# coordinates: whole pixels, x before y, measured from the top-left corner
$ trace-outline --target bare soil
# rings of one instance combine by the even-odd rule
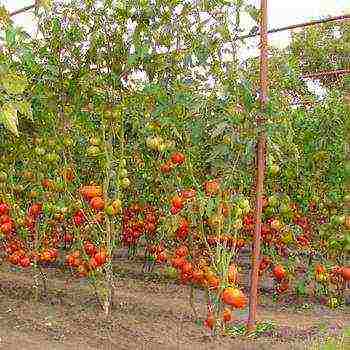
[[[243,338],[221,337],[213,338],[203,326],[197,325],[188,302],[189,298],[189,289],[165,279],[156,273],[145,276],[141,273],[142,265],[120,258],[116,264],[117,288],[111,318],[105,318],[86,281],[72,277],[68,271],[61,271],[58,267],[45,269],[48,279],[48,294],[36,300],[33,285],[33,276],[29,271],[21,272],[4,264],[0,265],[0,349],[15,350],[53,350],[134,349],[195,350],[199,349],[276,350],[309,349],[308,344],[327,336],[340,334],[346,327],[350,327],[350,307],[333,310],[314,304],[304,305],[303,309],[290,298],[283,303],[273,304],[269,295],[262,295],[260,299],[259,318],[265,321],[273,321],[276,325],[275,330],[255,339],[248,340]],[[197,291],[196,307],[201,315],[205,316],[205,305],[202,291]],[[237,321],[244,320],[247,316],[247,311],[237,314]]]

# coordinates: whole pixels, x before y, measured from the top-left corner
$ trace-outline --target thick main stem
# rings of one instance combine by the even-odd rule
[[[257,143],[257,168],[256,191],[256,210],[255,227],[253,247],[252,260],[249,312],[248,324],[247,325],[248,332],[254,331],[257,315],[258,287],[259,260],[260,258],[260,249],[262,214],[263,200],[264,180],[266,157],[266,134],[262,127],[264,122],[264,118],[260,116],[257,120],[259,132]],[[260,47],[261,51],[260,58],[260,93],[261,113],[263,114],[266,108],[267,103],[268,85],[268,60],[267,37],[267,0],[261,0],[261,26],[260,30],[261,36],[261,42]]]

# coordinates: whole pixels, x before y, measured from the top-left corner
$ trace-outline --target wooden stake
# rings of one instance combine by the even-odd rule
[[[257,313],[258,288],[260,249],[263,199],[265,167],[266,159],[266,134],[264,130],[259,130],[259,133],[257,143],[257,167],[256,190],[256,208],[255,227],[253,247],[252,258],[251,283],[250,288],[249,311],[249,316],[247,326],[248,332],[252,332],[255,328]],[[263,115],[267,105],[268,89],[268,59],[267,36],[267,0],[261,0],[261,26],[260,31],[261,35],[260,52],[260,97],[261,111]],[[264,123],[264,117],[259,115],[257,122],[259,129]]]

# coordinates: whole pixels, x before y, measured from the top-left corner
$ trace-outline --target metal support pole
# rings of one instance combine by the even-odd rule
[[[276,33],[284,31],[289,30],[306,27],[316,25],[322,24],[330,22],[346,20],[350,20],[350,14],[345,14],[347,15],[343,15],[332,17],[326,18],[324,19],[311,21],[292,25],[272,29],[267,32],[269,34]],[[240,36],[235,39],[236,40],[241,40],[249,38],[252,38],[261,35],[261,33],[256,33],[252,34],[249,34]]]
[[[257,316],[258,286],[258,278],[260,254],[262,216],[264,182],[266,155],[266,147],[267,139],[265,131],[260,128],[264,123],[264,115],[258,117],[257,121],[259,132],[257,143],[257,167],[256,190],[256,207],[255,228],[253,246],[252,260],[251,279],[249,305],[249,316],[247,326],[248,333],[254,330]],[[260,98],[261,112],[263,115],[267,105],[268,93],[268,61],[267,32],[267,0],[261,0],[261,26],[260,31],[261,35],[260,52]]]

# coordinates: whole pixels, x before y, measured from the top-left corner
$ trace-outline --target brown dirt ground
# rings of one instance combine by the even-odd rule
[[[55,268],[46,269],[48,276],[48,295],[36,301],[33,297],[33,279],[29,272],[15,272],[3,263],[0,267],[0,349],[15,350],[89,350],[97,349],[110,350],[136,349],[183,350],[235,349],[240,350],[279,350],[308,349],[307,343],[318,338],[331,327],[340,330],[350,326],[350,311],[348,307],[336,310],[332,310],[314,305],[307,309],[301,311],[294,307],[284,304],[273,305],[267,295],[261,298],[261,305],[259,309],[259,317],[263,320],[273,320],[279,329],[290,332],[284,337],[277,333],[272,336],[264,336],[256,340],[225,337],[212,339],[204,328],[195,324],[188,301],[188,289],[154,275],[146,279],[140,272],[140,265],[120,259],[116,268],[118,275],[116,296],[111,318],[106,321],[95,300],[91,301],[92,293],[86,281],[72,278],[68,272],[63,272]],[[204,316],[205,305],[200,291],[198,291],[196,306]],[[243,313],[238,317],[246,317]]]

